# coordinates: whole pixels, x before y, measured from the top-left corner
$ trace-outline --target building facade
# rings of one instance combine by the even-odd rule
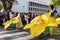
[[[37,13],[41,13],[49,11],[48,10],[48,6],[46,5],[45,5],[38,3],[33,2],[29,2],[29,8],[28,12]]]
[[[36,13],[40,13],[47,12],[49,7],[48,3],[46,2],[44,2],[40,0],[17,0],[18,2],[18,3],[13,5],[12,10],[16,12],[23,12],[28,13],[29,12]]]

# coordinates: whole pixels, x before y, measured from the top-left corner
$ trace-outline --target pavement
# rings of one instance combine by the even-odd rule
[[[0,40],[60,40],[60,35],[54,36],[44,36],[40,38],[36,38],[30,35],[28,31],[20,30],[14,29],[16,30],[5,30],[0,28]]]

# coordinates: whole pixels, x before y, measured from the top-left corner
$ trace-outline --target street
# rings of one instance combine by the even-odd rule
[[[25,31],[15,30],[4,30],[0,29],[0,40],[27,40],[35,38],[30,35],[29,34],[29,33]]]
[[[27,31],[21,30],[8,30],[0,29],[0,40],[60,40],[60,35],[56,36],[45,36],[40,38],[36,38],[30,35]]]

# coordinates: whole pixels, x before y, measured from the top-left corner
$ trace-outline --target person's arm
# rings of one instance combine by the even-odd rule
[[[57,15],[59,14],[55,13],[55,17],[59,16]]]
[[[58,16],[57,11],[58,10],[54,10],[54,16],[57,17]]]

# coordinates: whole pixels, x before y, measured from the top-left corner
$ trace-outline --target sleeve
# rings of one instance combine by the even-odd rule
[[[57,10],[54,10],[54,13],[57,13]]]

